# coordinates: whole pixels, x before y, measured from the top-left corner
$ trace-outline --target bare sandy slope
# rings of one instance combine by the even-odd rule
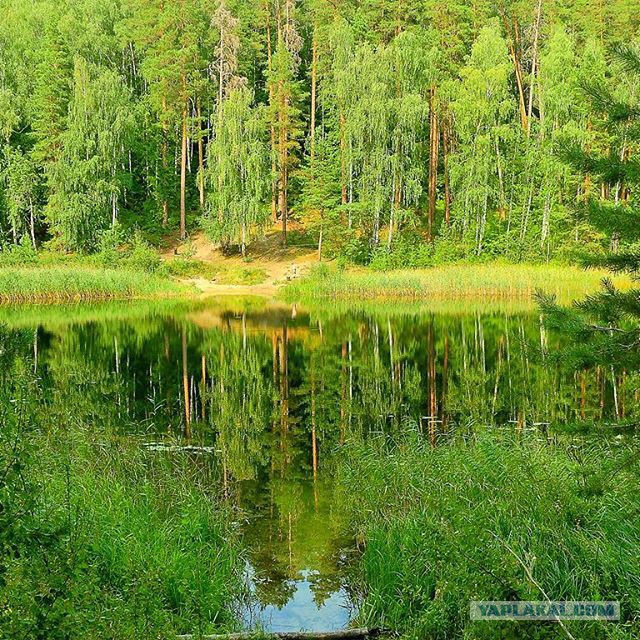
[[[196,287],[201,293],[209,295],[250,295],[273,296],[282,285],[305,274],[311,265],[317,262],[317,253],[312,247],[289,247],[285,249],[280,246],[281,238],[279,231],[273,230],[263,239],[252,243],[248,249],[249,261],[245,260],[239,255],[225,256],[217,246],[211,243],[203,233],[199,232],[193,235],[187,242],[172,246],[163,254],[166,261],[185,255],[212,265],[224,272],[240,271],[244,269],[264,270],[266,275],[263,281],[253,284],[231,284],[219,282],[218,278],[210,279],[204,277],[186,278],[180,280]]]

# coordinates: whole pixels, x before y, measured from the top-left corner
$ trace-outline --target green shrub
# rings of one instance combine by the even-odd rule
[[[214,279],[219,270],[212,264],[199,260],[180,257],[176,257],[166,262],[166,267],[169,274],[176,277],[190,278],[201,277],[209,279]]]
[[[33,247],[28,238],[24,237],[18,245],[13,244],[7,245],[4,248],[0,246],[0,267],[5,266],[13,266],[32,265],[37,263],[38,259],[38,253]]]
[[[397,233],[390,250],[387,246],[380,246],[373,252],[370,263],[371,268],[375,270],[385,270],[409,268],[423,268],[433,265],[433,245],[414,231],[410,233]]]
[[[126,241],[126,231],[119,223],[101,232],[98,243],[97,251],[95,255],[95,260],[98,265],[112,268],[118,264],[122,257],[121,247]]]
[[[267,277],[267,273],[265,269],[260,267],[248,267],[240,266],[225,270],[217,274],[218,280],[221,284],[254,285],[262,283]]]
[[[132,243],[124,258],[123,262],[128,268],[149,273],[155,273],[159,271],[163,264],[162,258],[156,250],[143,240],[140,234],[136,232]]]

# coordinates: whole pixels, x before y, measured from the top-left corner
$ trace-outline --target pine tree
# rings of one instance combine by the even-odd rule
[[[287,225],[289,213],[289,183],[292,170],[298,161],[299,140],[302,134],[301,113],[298,104],[300,97],[300,87],[296,77],[296,55],[286,47],[286,39],[282,37],[273,55],[271,70],[268,75],[268,84],[270,100],[269,113],[274,135],[274,150],[277,175],[278,209],[282,225],[282,244],[287,247]]]
[[[37,162],[45,169],[60,158],[62,146],[61,137],[67,125],[68,106],[71,98],[73,66],[67,46],[59,34],[55,33],[55,27],[51,27],[45,38],[45,44],[41,50],[42,58],[37,68],[36,73],[32,127],[35,138],[34,155]]]
[[[186,238],[187,174],[190,102],[194,97],[200,73],[207,63],[202,59],[201,45],[204,39],[203,32],[208,26],[197,0],[184,0],[168,3],[163,0],[128,0],[128,19],[126,23],[126,30],[144,54],[142,66],[143,73],[149,84],[149,98],[156,113],[162,130],[161,168],[162,178],[159,182],[163,226],[168,225],[169,209],[169,196],[172,191],[169,164],[169,143],[172,129],[177,132],[180,162],[180,185],[179,190],[180,212],[180,238]]]
[[[640,207],[636,198],[640,187],[640,164],[631,151],[637,149],[640,142],[640,103],[637,98],[640,85],[640,51],[636,48],[619,45],[613,49],[616,74],[616,88],[610,88],[605,83],[587,84],[583,87],[594,110],[604,114],[609,141],[608,149],[602,153],[574,149],[569,156],[575,167],[606,186],[599,193],[609,194],[604,199],[593,193],[585,205],[592,223],[603,233],[609,244],[609,250],[598,256],[588,257],[589,264],[604,266],[615,272],[626,272],[636,281],[640,276],[640,252],[638,248],[640,223]],[[577,304],[577,311],[564,309],[555,304],[552,298],[540,294],[539,299],[550,326],[561,328],[571,334],[574,346],[568,353],[579,364],[605,363],[612,367],[639,368],[640,355],[637,346],[640,342],[640,287],[624,291],[616,288],[610,279],[606,279],[600,292],[592,295]]]

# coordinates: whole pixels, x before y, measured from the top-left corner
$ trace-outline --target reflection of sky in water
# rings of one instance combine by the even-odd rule
[[[286,604],[281,607],[271,604],[262,605],[255,599],[255,573],[251,565],[246,565],[247,577],[252,603],[243,611],[243,621],[246,628],[261,628],[267,631],[277,632],[290,631],[330,631],[346,628],[353,614],[353,604],[346,590],[342,587],[323,598],[319,605],[317,595],[314,591],[314,586],[319,575],[316,571],[303,570],[298,573],[302,578],[289,581],[292,593]]]
[[[268,477],[263,481],[243,481],[241,488],[241,504],[248,516],[243,524],[242,533],[246,549],[245,580],[248,596],[241,613],[243,625],[246,629],[261,628],[267,631],[327,631],[345,628],[353,616],[354,606],[347,584],[346,567],[349,561],[350,539],[342,534],[332,511],[334,496],[332,482],[319,478],[312,482],[304,475],[310,475],[303,465],[305,455],[293,457],[285,466],[283,477]]]

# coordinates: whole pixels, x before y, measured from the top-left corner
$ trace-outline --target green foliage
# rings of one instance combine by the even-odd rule
[[[163,265],[163,261],[157,251],[142,239],[139,233],[136,233],[131,244],[122,261],[125,267],[133,270],[137,270],[149,273],[154,273],[160,271]]]
[[[255,285],[264,282],[267,277],[267,273],[264,268],[246,266],[248,267],[242,267],[232,268],[224,271],[218,275],[217,281],[224,284]]]
[[[4,426],[0,433],[0,463],[2,467],[0,526],[0,632],[4,637],[37,638],[150,638],[184,632],[215,630],[231,622],[228,601],[239,589],[239,559],[225,512],[186,458],[167,459],[103,429],[98,443],[95,424],[90,429],[78,424],[70,412],[54,418],[54,413],[33,412],[40,398],[32,363],[17,357],[17,347],[33,338],[31,333],[9,334],[1,328],[2,379],[0,405]]]
[[[340,468],[341,504],[365,545],[358,574],[364,599],[358,616],[364,625],[394,628],[408,637],[453,638],[554,638],[567,637],[559,625],[521,622],[469,623],[469,600],[543,600],[549,597],[562,600],[620,599],[624,622],[622,626],[587,623],[565,623],[575,638],[629,638],[639,631],[633,614],[640,600],[640,585],[627,568],[639,552],[640,540],[635,522],[637,498],[632,489],[638,479],[637,457],[632,447],[610,442],[569,442],[552,445],[534,436],[523,439],[490,431],[468,441],[459,438],[434,448],[406,424],[404,433],[388,440],[381,436],[366,444],[351,444],[343,456]]]
[[[170,275],[181,277],[204,277],[208,279],[213,279],[218,271],[217,267],[202,261],[190,258],[178,257],[166,263],[166,267]]]
[[[453,188],[463,196],[454,201],[454,210],[459,207],[456,217],[456,225],[460,225],[462,237],[472,238],[475,254],[480,256],[484,249],[489,212],[505,208],[506,204],[502,174],[500,148],[514,143],[514,132],[508,125],[515,110],[515,102],[509,91],[509,79],[510,67],[506,45],[496,25],[484,27],[474,44],[468,64],[461,70],[461,81],[455,92],[455,97],[451,105],[460,142],[459,151],[453,155],[451,169]]]
[[[629,155],[630,150],[640,144],[640,103],[635,92],[640,80],[640,55],[636,48],[626,46],[617,48],[615,58],[621,73],[621,83],[615,92],[605,89],[597,78],[583,86],[592,103],[604,119],[607,148],[585,151],[574,149],[566,155],[576,166],[605,180],[612,180],[615,185],[615,200],[599,201],[590,193],[586,194],[586,213],[608,241],[610,250],[589,256],[588,263],[629,274],[635,282],[640,275],[640,255],[637,248],[637,223],[640,213],[637,202],[632,195],[640,185],[640,175],[636,160]],[[607,364],[613,374],[616,368],[636,369],[638,365],[638,335],[640,331],[640,292],[636,286],[627,291],[622,291],[608,278],[599,293],[593,294],[576,304],[575,312],[560,308],[552,297],[540,293],[539,300],[549,325],[566,331],[575,338],[573,346],[567,349],[564,355],[581,366],[596,363]]]
[[[268,149],[263,140],[264,133],[263,114],[251,104],[253,100],[250,90],[244,88],[232,89],[221,107],[223,111],[218,120],[219,124],[208,147],[207,184],[210,188],[203,226],[213,239],[227,244],[232,240],[239,240],[243,256],[252,230],[263,228],[269,214],[265,205],[265,196],[269,182],[268,175]]]
[[[638,80],[629,70],[638,60],[632,49],[618,44],[631,41],[638,23],[632,1],[542,3],[540,17],[534,0],[504,3],[429,0],[414,7],[402,2],[315,3],[184,0],[166,7],[158,0],[0,1],[7,17],[0,29],[0,244],[18,243],[26,235],[35,247],[47,243],[61,251],[98,252],[102,232],[118,223],[160,245],[180,221],[181,236],[198,221],[214,241],[246,251],[248,243],[269,226],[269,205],[274,218],[299,222],[318,242],[320,255],[361,264],[373,258],[375,266],[424,265],[430,252],[435,262],[484,257],[536,262],[561,257],[573,259],[580,248],[607,249],[607,239],[595,233],[601,223],[576,206],[587,200],[633,225],[635,154],[634,100]],[[413,242],[414,258],[394,259],[409,247],[408,235],[433,241],[432,250]],[[577,149],[583,160],[568,159],[568,148]]]
[[[89,66],[84,60],[76,60],[74,72],[74,94],[70,105],[67,129],[61,137],[63,151],[59,161],[51,171],[49,180],[53,193],[48,203],[46,214],[50,222],[52,232],[59,235],[63,244],[73,250],[94,249],[100,231],[117,221],[118,201],[127,183],[127,172],[123,169],[129,134],[133,127],[130,92],[122,86],[121,78],[113,72],[103,71],[93,77]]]
[[[408,231],[398,234],[391,248],[385,247],[379,247],[373,252],[369,266],[375,270],[387,270],[411,268],[424,268],[434,265],[434,247],[414,231]]]
[[[22,241],[18,244],[9,245],[0,250],[0,266],[12,266],[35,265],[38,261],[38,254],[27,237],[23,237]]]

